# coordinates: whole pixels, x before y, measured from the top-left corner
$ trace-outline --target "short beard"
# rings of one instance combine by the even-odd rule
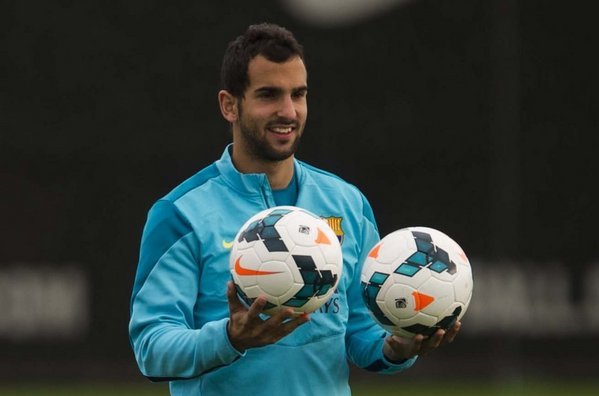
[[[287,159],[294,155],[299,146],[301,135],[299,129],[300,126],[296,124],[298,131],[291,147],[285,151],[279,151],[275,149],[268,143],[266,139],[261,138],[255,125],[247,125],[243,120],[241,110],[240,108],[239,117],[241,121],[239,125],[241,135],[244,139],[248,150],[255,158],[268,162],[279,162]]]
[[[269,162],[277,162],[285,160],[294,155],[298,148],[300,141],[300,137],[297,136],[292,145],[287,151],[279,151],[273,148],[263,139],[258,138],[251,130],[248,130],[241,126],[241,134],[244,135],[248,150],[252,153],[254,157]]]

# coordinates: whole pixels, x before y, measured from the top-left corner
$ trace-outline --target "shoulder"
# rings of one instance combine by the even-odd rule
[[[357,212],[360,213],[374,223],[374,217],[371,205],[366,197],[358,187],[335,174],[321,169],[314,166],[298,160],[298,165],[301,167],[304,174],[303,177],[307,185],[312,184],[322,190],[326,190],[339,201],[343,202],[348,207],[350,207]]]
[[[365,197],[358,187],[335,174],[298,160],[298,164],[303,170],[307,179],[315,183],[322,188],[334,189],[337,195],[341,194],[365,201]]]
[[[215,163],[214,163],[204,168],[177,186],[160,200],[174,202],[191,192],[205,185],[220,175],[218,168]]]
[[[298,164],[308,177],[331,186],[340,187],[346,188],[352,190],[359,192],[358,188],[352,184],[335,174],[316,167],[307,163],[298,160],[297,162]]]

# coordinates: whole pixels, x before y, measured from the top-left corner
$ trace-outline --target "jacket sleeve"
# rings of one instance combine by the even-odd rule
[[[372,371],[389,374],[401,371],[411,366],[417,358],[408,359],[398,364],[388,361],[383,354],[384,339],[390,335],[370,317],[368,310],[362,299],[362,291],[360,280],[362,266],[371,248],[378,242],[380,238],[372,210],[366,198],[362,196],[363,204],[362,222],[360,228],[362,233],[359,242],[359,261],[355,265],[353,276],[348,292],[348,300],[350,309],[346,339],[348,358],[359,367]]]
[[[143,374],[155,381],[191,378],[220,366],[229,364],[241,355],[229,343],[226,329],[228,318],[208,323],[198,329],[194,325],[194,307],[197,299],[200,270],[200,244],[189,223],[171,201],[160,200],[150,210],[142,238],[139,261],[131,299],[129,331],[130,339],[139,368]]]

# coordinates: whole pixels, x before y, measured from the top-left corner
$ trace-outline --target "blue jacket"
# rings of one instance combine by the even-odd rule
[[[229,316],[225,285],[231,278],[228,261],[230,242],[247,219],[258,212],[275,205],[267,178],[264,174],[241,174],[235,169],[230,156],[230,145],[220,159],[187,180],[154,204],[149,213],[142,238],[139,262],[131,300],[130,338],[139,367],[143,374],[153,380],[169,380],[173,395],[304,395],[349,395],[348,374],[348,360],[361,368],[386,373],[397,372],[412,365],[415,358],[398,365],[389,363],[382,354],[382,346],[387,333],[372,320],[361,298],[360,283],[361,264],[370,248],[380,239],[370,205],[358,189],[333,175],[295,160],[294,169],[299,185],[297,205],[325,218],[337,218],[337,231],[342,241],[344,264],[343,274],[336,291],[327,303],[311,315],[311,320],[275,344],[248,350],[242,354],[235,350],[228,340],[226,328]]]

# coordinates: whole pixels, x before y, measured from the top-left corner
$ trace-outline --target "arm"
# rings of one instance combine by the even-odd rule
[[[187,221],[170,201],[158,201],[150,211],[142,239],[139,262],[135,280],[131,302],[130,339],[140,369],[144,375],[155,380],[167,380],[193,377],[222,365],[231,363],[241,355],[229,343],[226,330],[228,318],[206,324],[198,330],[194,324],[193,310],[197,299],[200,268],[200,244]]]
[[[408,368],[414,363],[418,356],[423,356],[440,346],[452,342],[459,331],[461,325],[458,321],[449,331],[438,330],[430,339],[418,334],[410,339],[388,334],[375,323],[374,329],[368,325],[368,320],[374,323],[369,317],[367,309],[362,301],[360,279],[362,265],[369,251],[379,241],[379,236],[371,207],[363,196],[363,216],[360,258],[348,293],[348,300],[350,304],[350,315],[348,329],[348,353],[351,359],[358,365],[367,369],[384,373],[393,373]],[[377,341],[372,335],[377,333],[381,334]],[[358,362],[373,362],[368,365]],[[369,345],[367,340],[371,340]]]
[[[369,251],[379,240],[379,236],[371,207],[363,196],[363,214],[360,226],[361,234],[358,242],[360,251],[358,263],[356,263],[351,283],[348,292],[348,301],[350,309],[346,339],[348,358],[358,366],[368,370],[384,373],[394,373],[410,367],[416,360],[415,354],[407,358],[395,359],[396,355],[390,356],[382,352],[389,347],[386,340],[390,335],[371,318],[362,299],[362,291],[360,280],[362,265]]]
[[[224,365],[230,364],[245,353],[245,349],[266,345],[275,342],[309,320],[308,314],[293,318],[292,310],[283,311],[267,319],[261,319],[259,315],[267,301],[259,297],[248,310],[240,301],[231,282],[226,290],[229,306],[230,317],[207,323],[198,329],[194,319],[194,308],[197,304],[198,287],[201,267],[200,244],[187,221],[170,201],[160,201],[151,209],[143,235],[140,256],[131,303],[130,338],[139,367],[143,374],[153,380],[170,380],[191,378]]]

